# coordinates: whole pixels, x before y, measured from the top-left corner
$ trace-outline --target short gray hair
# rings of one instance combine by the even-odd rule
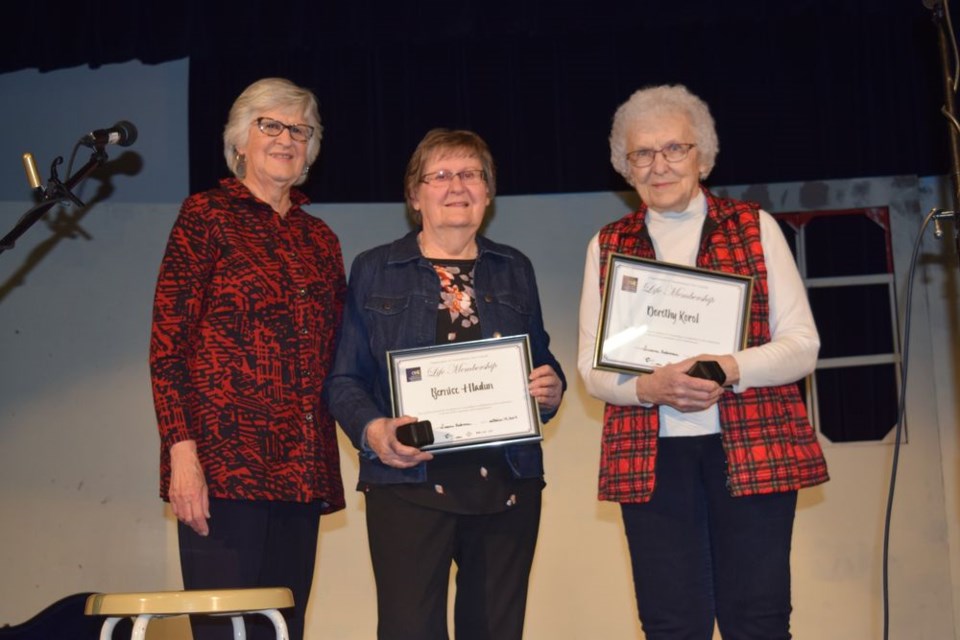
[[[706,103],[682,85],[661,85],[643,88],[635,92],[617,110],[614,116],[609,140],[611,153],[610,159],[613,166],[629,183],[631,179],[630,166],[625,156],[630,150],[626,149],[627,137],[633,127],[647,116],[681,112],[689,118],[700,158],[705,169],[700,178],[705,178],[714,166],[719,149],[719,144],[714,120]]]
[[[322,132],[317,98],[314,93],[283,78],[263,78],[248,86],[234,102],[230,110],[223,136],[224,144],[224,154],[227,165],[233,175],[239,178],[238,169],[240,164],[237,149],[246,145],[249,135],[251,123],[262,113],[275,109],[284,109],[297,108],[302,112],[306,122],[289,124],[307,124],[315,128],[315,132],[308,142],[306,155],[307,167],[311,166],[319,155]],[[305,181],[307,176],[305,171],[295,184],[300,184]]]

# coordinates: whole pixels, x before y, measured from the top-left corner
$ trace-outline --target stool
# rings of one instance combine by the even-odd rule
[[[287,588],[243,588],[237,589],[197,590],[130,593],[110,593],[92,594],[87,598],[84,614],[108,616],[101,629],[100,640],[111,640],[114,628],[122,618],[136,617],[130,640],[144,640],[147,626],[152,618],[192,614],[227,615],[231,617],[235,640],[246,640],[243,614],[261,614],[271,620],[275,628],[277,640],[290,640],[285,621],[278,609],[292,607],[294,603],[292,592]]]

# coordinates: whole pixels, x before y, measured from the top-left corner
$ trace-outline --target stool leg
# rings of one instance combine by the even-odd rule
[[[145,640],[147,626],[153,616],[150,614],[140,614],[136,618],[131,635],[131,640]]]
[[[246,640],[245,625],[242,616],[232,616],[231,619],[234,636],[234,640]]]
[[[101,629],[99,640],[112,640],[112,636],[114,628],[122,618],[116,617],[108,617],[104,622]]]
[[[285,621],[281,613],[276,609],[268,609],[255,612],[263,615],[272,621],[275,629],[277,640],[289,640],[289,635]]]

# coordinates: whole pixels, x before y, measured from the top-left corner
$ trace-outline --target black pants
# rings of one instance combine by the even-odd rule
[[[182,523],[177,525],[184,589],[248,588],[253,587],[289,587],[293,592],[295,607],[281,611],[286,618],[291,640],[302,640],[304,618],[313,579],[321,506],[319,502],[305,504],[288,502],[237,500],[210,499],[210,534],[204,538]],[[194,640],[228,640],[233,637],[230,617],[190,616]],[[263,615],[245,616],[248,638],[255,640],[275,638],[273,626]]]
[[[788,640],[791,636],[789,629],[791,609],[790,564],[791,541],[797,491],[731,498],[726,486],[726,461],[719,434],[714,436],[660,438],[656,466],[657,485],[650,502],[642,504],[622,504],[622,514],[632,561],[637,602],[644,633],[649,640],[710,640],[716,623],[724,640]]]
[[[446,640],[448,636],[446,615],[449,577],[452,563],[457,565],[454,613],[455,637],[459,640],[521,640],[524,621],[529,576],[537,539],[541,507],[541,490],[524,492],[513,507],[503,512],[483,515],[463,515],[423,507],[397,497],[388,491],[372,490],[366,494],[366,510],[370,550],[377,588],[379,640]]]

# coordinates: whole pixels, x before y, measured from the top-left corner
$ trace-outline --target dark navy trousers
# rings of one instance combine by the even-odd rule
[[[716,622],[724,640],[781,640],[790,638],[791,593],[790,588],[790,558],[792,533],[797,496],[797,491],[731,498],[726,486],[726,461],[719,434],[709,436],[660,438],[656,466],[656,486],[649,503],[620,505],[630,552],[640,621],[648,640],[710,640]]]

